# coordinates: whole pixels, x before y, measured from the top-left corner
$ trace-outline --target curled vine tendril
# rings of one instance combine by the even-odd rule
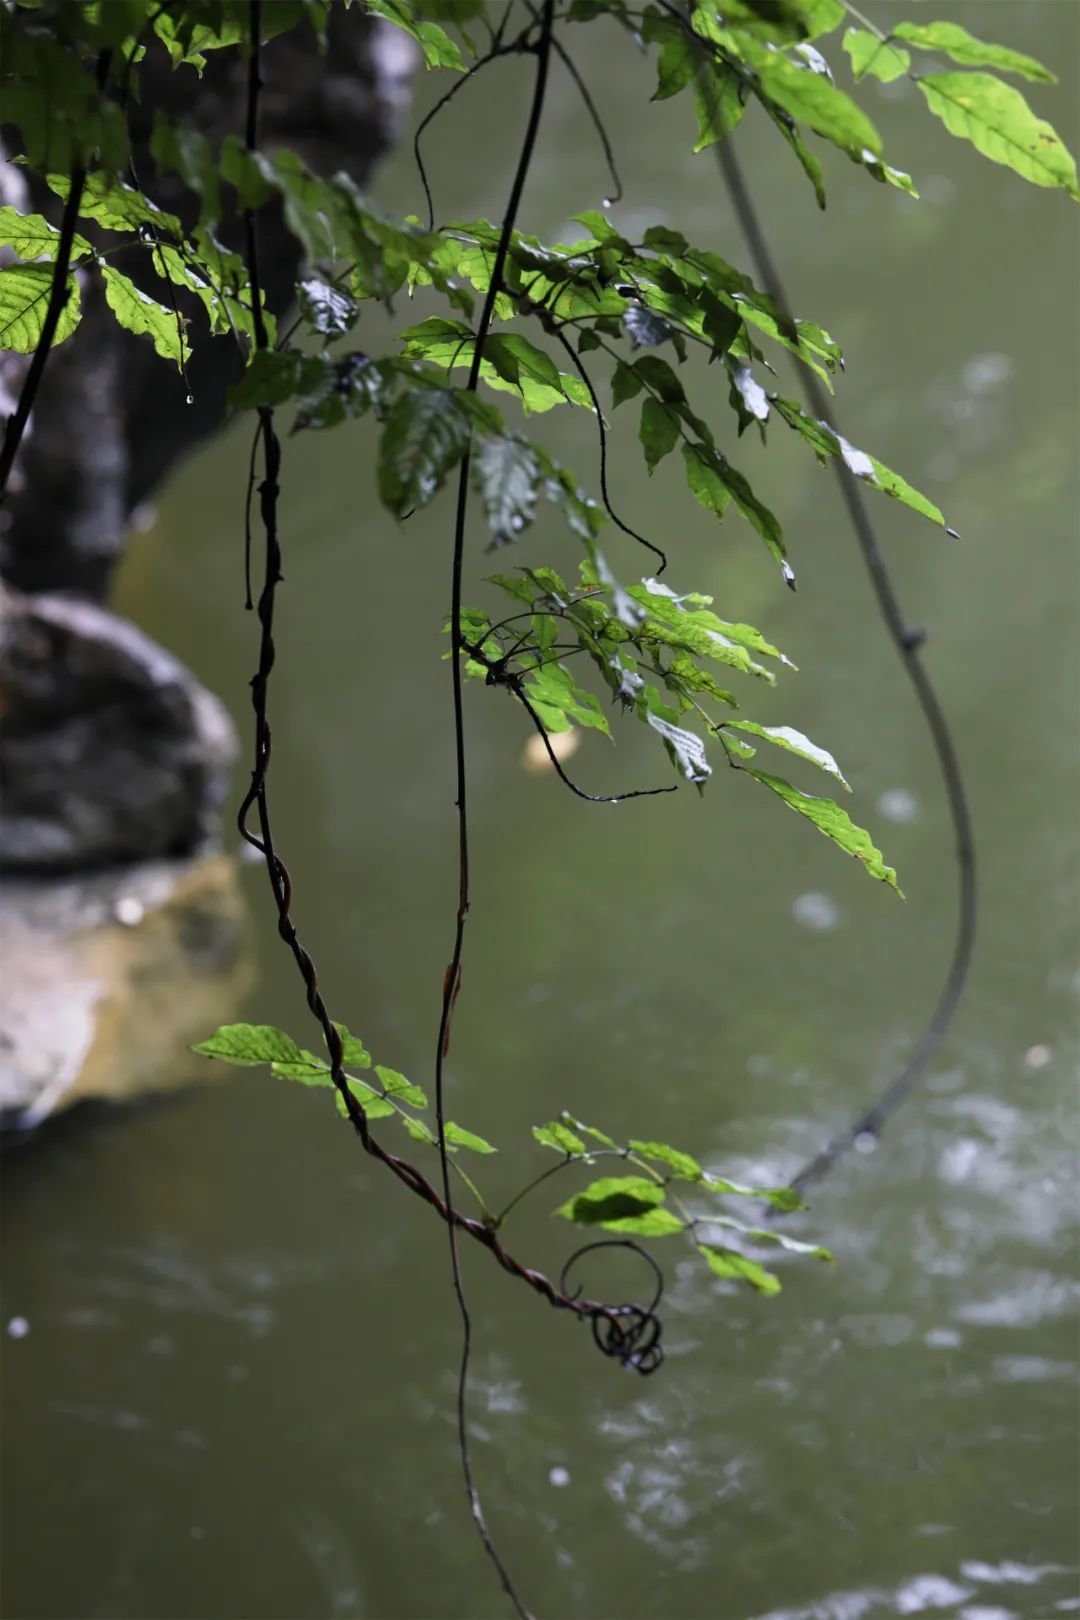
[[[603,1249],[626,1248],[640,1256],[652,1270],[655,1287],[652,1299],[648,1306],[632,1303],[615,1306],[594,1305],[581,1313],[590,1323],[594,1343],[603,1355],[618,1362],[625,1369],[647,1377],[657,1371],[665,1359],[661,1343],[662,1321],[658,1313],[664,1287],[663,1273],[654,1257],[640,1245],[631,1239],[609,1238],[592,1242],[578,1248],[567,1260],[560,1275],[559,1289],[573,1302],[580,1300],[580,1286],[572,1295],[569,1291],[569,1275],[584,1255]]]

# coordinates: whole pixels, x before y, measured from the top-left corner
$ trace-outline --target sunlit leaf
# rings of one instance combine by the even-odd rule
[[[734,1250],[716,1244],[698,1244],[699,1251],[708,1263],[710,1271],[715,1275],[722,1278],[746,1281],[758,1291],[766,1295],[774,1295],[782,1291],[779,1279],[764,1267]]]
[[[833,801],[803,794],[785,780],[753,768],[743,767],[746,772],[767,787],[792,808],[812,822],[823,834],[863,864],[870,875],[886,883],[899,894],[895,870],[887,865],[866,831],[852,823],[844,810]]]
[[[541,469],[539,460],[532,446],[516,436],[485,439],[473,461],[474,479],[479,489],[489,526],[497,542],[505,542],[517,536],[533,521]]]
[[[0,267],[0,348],[23,354],[32,354],[40,342],[52,291],[53,269],[48,265],[25,264]],[[71,273],[66,280],[67,295],[54,338],[54,346],[70,337],[78,325],[80,317],[80,297],[77,278]]]
[[[659,734],[676,770],[691,783],[701,789],[712,773],[706,758],[704,744],[696,734],[671,722],[657,713],[648,711],[647,721]]]
[[[464,1147],[472,1151],[482,1154],[491,1154],[497,1151],[493,1146],[480,1136],[450,1121],[446,1121],[444,1129],[445,1141],[453,1147]]]
[[[0,207],[0,245],[11,249],[15,256],[23,260],[56,259],[61,232],[39,214],[23,214],[9,204]],[[90,254],[92,250],[89,242],[77,233],[72,237],[71,252],[74,257]]]
[[[704,1173],[697,1161],[690,1155],[661,1142],[631,1139],[628,1146],[642,1156],[664,1164],[680,1179],[695,1182],[702,1180]]]
[[[180,366],[189,356],[190,348],[183,334],[182,324],[175,311],[160,304],[142,292],[130,279],[111,264],[103,264],[102,271],[106,300],[120,324],[135,334],[149,336],[158,355]]]
[[[274,1026],[240,1023],[222,1026],[207,1040],[194,1046],[193,1050],[200,1054],[237,1065],[254,1065],[277,1062],[305,1064],[313,1060],[289,1036]]]
[[[770,727],[743,720],[725,720],[724,730],[733,728],[745,733],[757,736],[814,763],[821,769],[834,777],[850,792],[850,787],[833,757],[828,751],[812,742],[800,732],[785,726]]]
[[[565,1155],[584,1155],[587,1150],[583,1139],[562,1122],[554,1121],[544,1126],[533,1128],[532,1134],[536,1141]]]
[[[890,34],[920,49],[941,51],[963,67],[987,67],[1016,74],[1029,80],[1045,83],[1057,83],[1056,75],[1033,58],[1010,48],[978,40],[958,24],[950,22],[912,23],[901,22],[890,29]]]
[[[1048,123],[1036,117],[1019,91],[988,74],[975,72],[924,75],[917,80],[930,108],[955,136],[969,140],[985,157],[1009,167],[1036,185],[1065,188],[1073,198],[1079,198],[1076,162]]]
[[[852,27],[845,32],[842,49],[850,56],[854,78],[860,81],[867,73],[887,84],[904,76],[910,69],[910,53],[866,30]]]
[[[661,1184],[640,1176],[600,1178],[558,1208],[555,1213],[580,1224],[593,1225],[640,1216],[663,1202],[666,1192]]]

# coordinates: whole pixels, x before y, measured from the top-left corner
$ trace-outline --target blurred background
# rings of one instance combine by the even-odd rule
[[[915,1613],[1032,1620],[1076,1611],[1077,697],[1078,232],[1076,211],[952,140],[909,85],[866,82],[863,101],[923,195],[917,204],[826,151],[825,215],[776,131],[748,115],[738,145],[797,313],[825,325],[847,356],[836,408],[841,429],[936,500],[964,538],[955,542],[883,497],[873,509],[908,617],[929,630],[928,664],[955,728],[975,815],[981,873],[981,934],[968,998],[929,1078],[871,1155],[846,1158],[791,1229],[829,1245],[838,1264],[783,1264],[783,1293],[765,1300],[709,1279],[691,1255],[665,1246],[667,1366],[648,1383],[625,1375],[478,1252],[463,1256],[477,1335],[470,1414],[478,1479],[499,1546],[530,1606],[550,1619],[850,1620]],[[132,1089],[178,1088],[165,1098],[77,1110],[7,1145],[3,1166],[4,1612],[18,1618],[482,1620],[507,1609],[468,1522],[455,1445],[454,1392],[460,1337],[442,1227],[360,1152],[326,1096],[192,1057],[192,1029]],[[686,495],[675,460],[644,476],[633,405],[612,417],[612,482],[622,511],[669,550],[672,586],[713,592],[721,615],[756,623],[800,668],[745,700],[753,719],[795,726],[835,753],[856,792],[848,807],[900,871],[904,904],[754,784],[719,769],[706,792],[592,807],[522,767],[526,717],[497,690],[468,691],[474,900],[449,1075],[451,1114],[500,1146],[477,1170],[496,1204],[545,1164],[528,1131],[566,1106],[611,1133],[674,1141],[726,1175],[784,1179],[877,1094],[903,1062],[935,999],[953,941],[956,884],[950,828],[926,732],[875,609],[833,479],[781,425],[731,456],[784,522],[800,591],[788,593],[757,536],[733,513],[720,528]],[[287,440],[281,512],[286,561],[272,708],[276,829],[331,1008],[382,1061],[428,1083],[456,893],[449,676],[438,635],[449,593],[450,499],[396,527],[375,497],[371,423]],[[242,611],[242,506],[250,432],[239,423],[186,463],[127,552],[110,603],[191,666],[248,735],[257,623]],[[614,142],[626,190],[611,219],[628,237],[660,222],[750,268],[712,154],[693,155],[689,98],[648,107],[654,68],[601,22],[571,40]],[[531,72],[511,61],[464,89],[426,143],[438,219],[501,217]],[[600,150],[573,83],[556,68],[521,228],[557,240],[610,189]],[[1059,0],[952,0],[950,18],[1047,61],[1063,82],[1031,98],[1074,151],[1080,142],[1080,17]],[[267,1020],[313,1043],[296,970],[277,938],[263,870],[240,869],[252,937],[205,1021]],[[617,751],[587,734],[573,771],[594,792],[665,781],[656,739],[620,727]],[[515,1213],[507,1241],[527,1261],[557,1271],[574,1240],[549,1212],[573,1187],[568,1174]],[[470,543],[466,600],[483,600],[485,573],[571,553],[546,516],[516,554],[485,557],[479,523]],[[595,488],[596,434],[585,412],[533,418],[530,430]],[[423,212],[410,137],[378,171],[372,192],[388,208]],[[727,431],[726,379],[697,371],[694,405]],[[623,576],[649,569],[630,541],[609,530],[605,549]],[[621,1295],[638,1279],[604,1262],[590,1288]],[[356,336],[377,353],[395,325],[375,313]],[[412,126],[447,86],[418,75]]]

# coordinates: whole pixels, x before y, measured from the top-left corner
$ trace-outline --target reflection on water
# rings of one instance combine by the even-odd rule
[[[922,211],[839,161],[822,221],[780,141],[745,152],[798,308],[838,333],[849,357],[840,402],[854,439],[943,500],[965,541],[951,545],[888,502],[878,513],[891,560],[956,723],[983,852],[983,932],[970,996],[934,1074],[873,1154],[849,1157],[789,1230],[828,1243],[837,1264],[786,1263],[777,1300],[750,1298],[669,1252],[665,1370],[646,1387],[595,1356],[587,1338],[471,1253],[465,1263],[478,1334],[472,1420],[478,1475],[502,1550],[539,1615],[664,1620],[850,1620],[920,1613],[1025,1620],[1076,1612],[1076,871],[1075,636],[1075,222],[1065,205],[974,159],[902,97],[869,88],[893,155],[924,183]],[[470,1529],[456,1470],[453,1405],[458,1336],[441,1232],[370,1164],[321,1098],[254,1073],[116,1118],[74,1118],[6,1161],[3,1319],[29,1328],[5,1339],[5,1612],[30,1617],[482,1619],[506,1611]],[[588,808],[519,763],[528,730],[498,693],[471,692],[475,898],[450,1077],[454,1112],[500,1145],[484,1183],[504,1199],[537,1167],[527,1128],[569,1105],[607,1130],[673,1140],[732,1177],[786,1176],[894,1075],[933,999],[949,948],[955,886],[940,788],[901,674],[880,632],[831,485],[795,443],[738,456],[787,524],[801,592],[785,592],[745,524],[718,529],[635,463],[635,422],[615,418],[612,462],[627,508],[678,545],[674,584],[712,590],[728,616],[757,622],[799,664],[752,712],[830,746],[856,789],[852,807],[901,872],[905,906],[726,771],[705,795]],[[428,1074],[455,887],[446,669],[436,655],[446,596],[447,534],[442,506],[396,530],[373,501],[369,432],[288,441],[282,513],[287,562],[274,707],[277,834],[294,870],[299,918],[334,1010],[383,1058],[422,1082]],[[118,605],[193,664],[245,725],[254,631],[240,610],[239,441],[226,438],[185,473],[131,558]],[[628,174],[618,225],[664,220],[743,263],[708,157],[673,161],[663,130],[687,132],[679,100],[655,107],[657,136],[643,141],[634,88],[605,79],[608,41],[590,26],[580,48]],[[506,183],[491,138],[521,115],[516,64],[459,97],[431,157],[441,216],[497,212]],[[558,78],[528,215],[542,236],[599,199],[605,180],[573,88]],[[1069,83],[1038,102],[1075,146],[1077,13],[1068,5],[953,2],[964,26],[1048,57]],[[258,987],[234,1012],[305,1030],[302,993],[274,932],[262,873],[241,874],[260,927]],[[566,1256],[553,1183],[511,1218],[515,1250],[554,1270]],[[643,779],[656,762],[647,741],[626,735],[613,764],[591,736],[574,759],[583,777]],[[550,449],[594,477],[596,448],[586,423],[543,418]],[[404,152],[379,181],[385,201],[415,207],[416,177]],[[491,563],[473,557],[470,595]]]

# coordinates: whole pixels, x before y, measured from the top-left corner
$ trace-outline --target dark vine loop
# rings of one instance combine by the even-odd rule
[[[610,1238],[592,1242],[579,1248],[568,1258],[560,1274],[559,1290],[570,1300],[583,1318],[589,1320],[594,1343],[603,1355],[615,1360],[625,1369],[647,1377],[658,1370],[665,1358],[661,1342],[663,1324],[658,1312],[664,1289],[663,1273],[653,1256],[634,1240]],[[588,1253],[611,1248],[626,1248],[640,1256],[652,1270],[655,1286],[653,1298],[647,1306],[631,1303],[615,1306],[596,1304],[579,1306],[581,1287],[570,1294],[568,1280],[573,1267]]]

